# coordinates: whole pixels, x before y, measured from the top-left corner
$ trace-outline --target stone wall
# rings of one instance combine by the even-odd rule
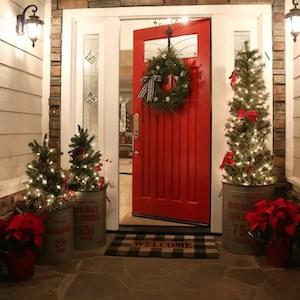
[[[235,4],[272,4],[273,10],[273,77],[274,127],[273,129],[274,133],[274,151],[276,164],[280,172],[279,184],[282,188],[285,184],[285,149],[286,145],[285,136],[285,62],[284,58],[285,54],[285,41],[284,0],[189,0],[52,0],[52,17],[51,50],[51,86],[49,103],[50,109],[50,139],[52,146],[60,146],[60,114],[61,92],[61,47],[62,17],[62,10],[66,8],[91,8],[129,6],[141,6],[182,5]]]

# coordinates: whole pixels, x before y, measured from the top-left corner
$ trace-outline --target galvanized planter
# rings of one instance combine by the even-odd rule
[[[274,185],[254,186],[245,186],[223,183],[223,229],[222,233],[223,237],[223,248],[231,252],[239,254],[256,255],[264,253],[264,248],[261,242],[258,241],[249,236],[248,231],[249,229],[245,218],[247,213],[253,209],[256,202],[262,199],[272,200],[274,196]]]
[[[41,250],[37,251],[37,264],[57,264],[66,262],[72,259],[73,255],[73,207],[68,208],[54,211],[50,212],[46,212],[44,218],[44,224],[46,229],[46,233],[43,239],[43,245]]]
[[[76,204],[74,208],[74,249],[78,250],[82,250],[93,249],[101,246],[105,244],[106,240],[106,190],[100,190],[102,191],[84,192],[75,192]]]

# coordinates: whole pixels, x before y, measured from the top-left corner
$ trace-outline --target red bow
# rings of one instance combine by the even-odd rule
[[[103,169],[102,168],[103,164],[101,163],[96,166],[96,171],[99,172]]]
[[[254,123],[258,121],[257,120],[256,118],[260,115],[254,110],[248,111],[242,110],[244,109],[239,109],[238,112],[238,119],[243,119],[248,118],[250,122]]]
[[[232,85],[238,80],[238,78],[235,71],[233,71],[230,76],[229,79],[231,79],[230,83],[232,87]]]
[[[234,159],[233,158],[233,157],[235,154],[234,150],[233,152],[227,152],[220,167],[221,170],[224,169],[225,164],[227,164],[234,165],[235,163]]]

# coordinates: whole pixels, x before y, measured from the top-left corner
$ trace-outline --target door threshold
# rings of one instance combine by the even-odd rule
[[[206,228],[204,227],[209,227],[209,225],[205,223],[196,222],[183,220],[178,219],[174,219],[162,217],[155,216],[142,214],[132,212],[132,216],[137,217],[143,218],[156,220],[169,222],[180,223],[184,224],[185,225],[196,226],[200,226]],[[173,226],[179,227],[181,226],[176,224],[176,225]]]
[[[152,233],[159,234],[174,234],[203,235],[207,235],[211,234],[210,229],[210,227],[204,226],[206,227],[198,226],[191,227],[173,226],[156,226],[134,225],[120,225],[119,227],[119,231],[117,232],[132,233],[141,233],[148,234]]]

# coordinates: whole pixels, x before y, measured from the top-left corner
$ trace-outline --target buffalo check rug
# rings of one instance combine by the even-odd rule
[[[108,256],[119,256],[142,257],[152,257],[175,258],[218,258],[219,256],[214,237],[209,235],[178,235],[148,234],[117,234],[105,253]]]

